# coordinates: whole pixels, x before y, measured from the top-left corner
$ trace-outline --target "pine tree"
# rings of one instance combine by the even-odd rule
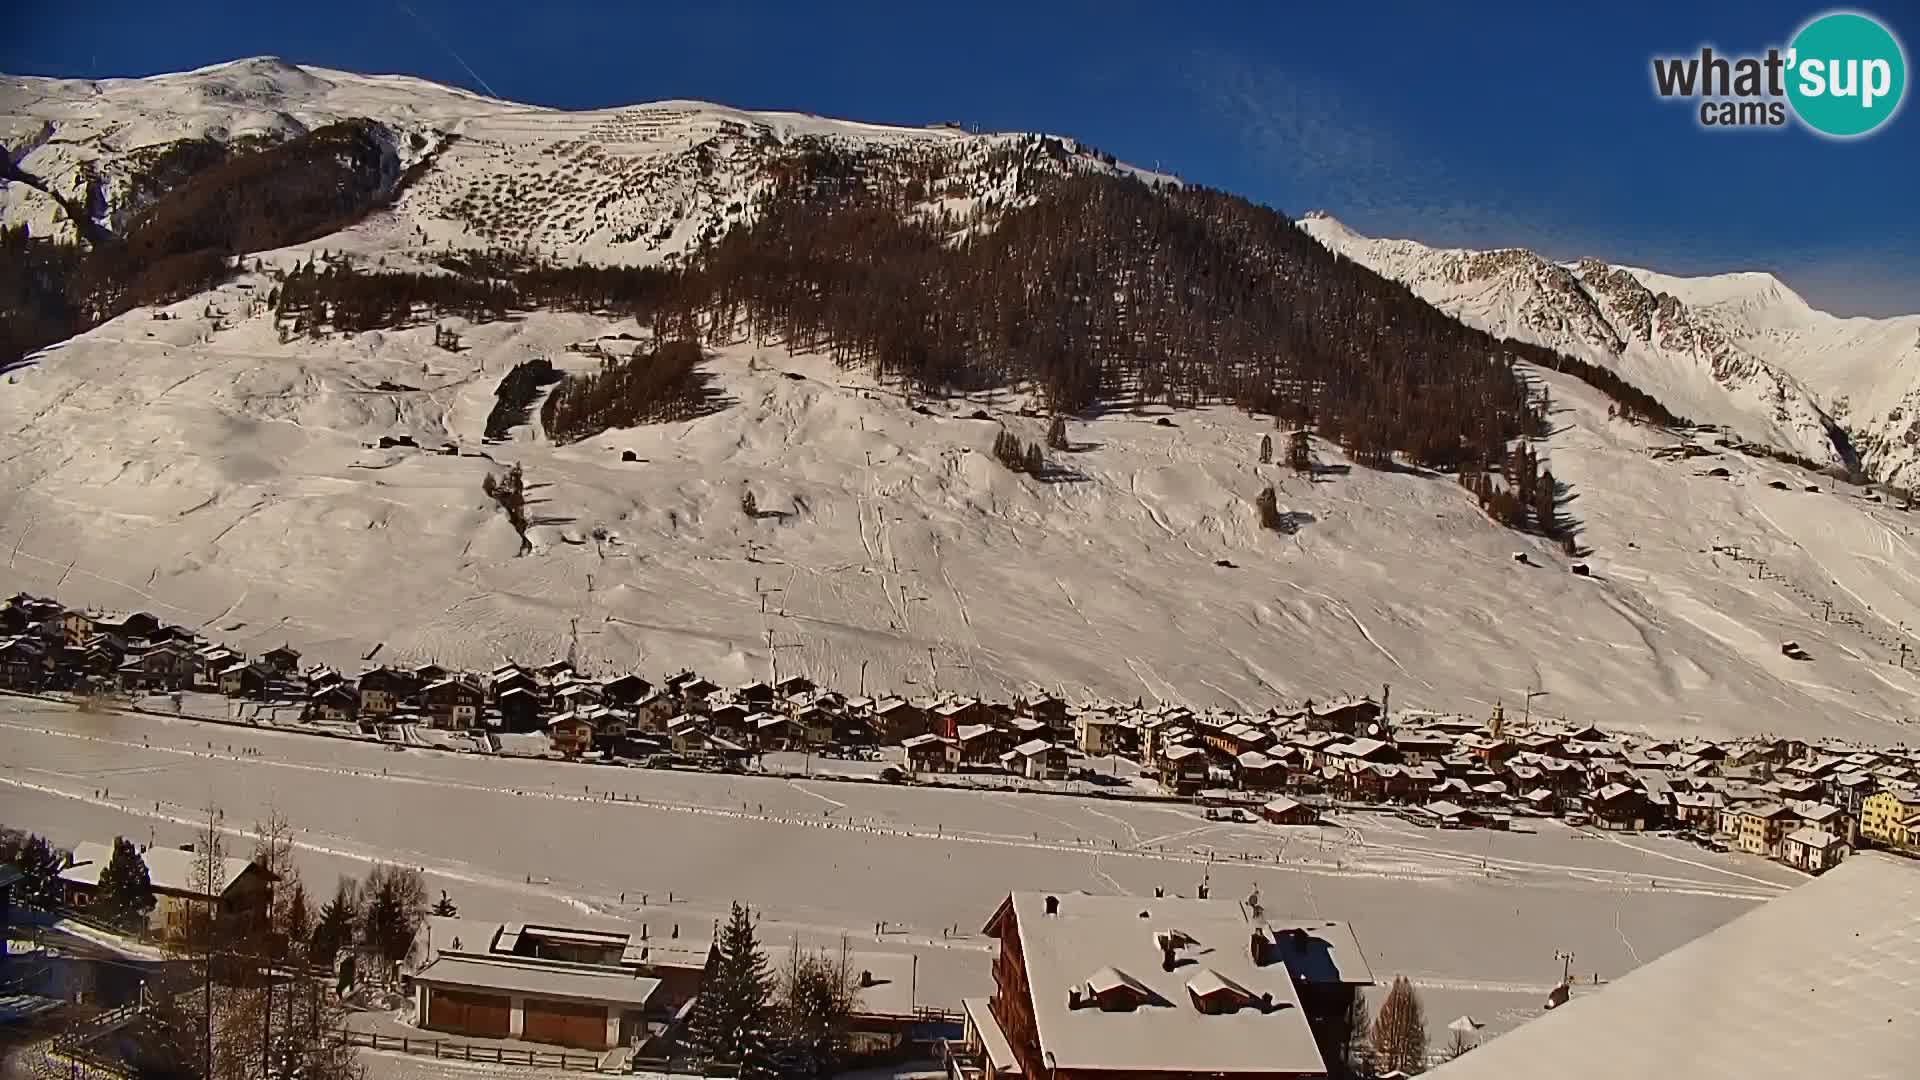
[[[363,904],[359,921],[361,943],[376,952],[389,965],[397,964],[409,954],[427,908],[424,880],[418,869],[377,863],[370,872],[363,889]]]
[[[1056,415],[1050,424],[1046,438],[1046,445],[1053,450],[1065,452],[1071,448],[1067,436],[1066,421],[1064,417]]]
[[[1355,990],[1344,1016],[1340,1032],[1341,1036],[1336,1069],[1344,1069],[1345,1076],[1358,1078],[1372,1075],[1372,1053],[1369,1041],[1371,1022],[1365,991]]]
[[[457,907],[450,899],[446,891],[442,890],[439,898],[430,909],[430,914],[437,917],[457,917],[458,912]]]
[[[769,1053],[773,1012],[773,982],[764,953],[760,950],[748,908],[736,902],[721,936],[716,959],[710,967],[689,1021],[688,1043],[710,1062],[738,1067],[743,1080],[770,1076]]]
[[[351,942],[357,908],[356,887],[352,879],[342,878],[337,887],[334,897],[321,907],[311,935],[311,955],[315,963],[330,967],[340,950]]]
[[[156,903],[146,864],[133,843],[124,838],[116,838],[110,860],[100,873],[96,909],[110,924],[129,930],[143,928],[148,914]]]
[[[1314,470],[1308,433],[1305,429],[1299,429],[1292,432],[1289,437],[1288,454],[1288,465],[1297,472],[1310,474]]]
[[[1372,1032],[1372,1046],[1377,1064],[1385,1071],[1399,1070],[1412,1075],[1423,1071],[1426,1065],[1427,1037],[1423,1007],[1413,986],[1405,976],[1397,976],[1374,1021]]]
[[[1027,444],[1024,459],[1024,468],[1027,473],[1037,478],[1044,474],[1046,467],[1040,444]]]
[[[1256,496],[1255,505],[1262,528],[1274,531],[1285,531],[1285,521],[1278,507],[1276,490],[1271,486],[1267,486]]]
[[[1259,463],[1263,465],[1271,464],[1273,455],[1273,443],[1270,435],[1263,434],[1259,450]]]
[[[15,899],[24,904],[51,909],[62,901],[63,893],[58,876],[65,864],[65,858],[45,838],[37,834],[25,835],[14,833],[8,835],[4,860],[14,865],[23,875],[14,892]]]

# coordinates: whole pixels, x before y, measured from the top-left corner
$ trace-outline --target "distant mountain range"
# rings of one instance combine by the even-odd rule
[[[1532,342],[1607,366],[1689,419],[1826,464],[1861,464],[1877,479],[1911,486],[1920,476],[1920,315],[1842,318],[1814,309],[1775,276],[1754,272],[1683,278],[1588,258],[1561,264],[1524,249],[1438,249],[1409,240],[1379,239],[1359,235],[1325,212],[1309,212],[1299,225],[1330,249],[1403,283],[1436,307],[1490,333]]]

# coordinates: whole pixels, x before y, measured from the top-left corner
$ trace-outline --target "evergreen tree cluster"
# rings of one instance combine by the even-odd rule
[[[526,513],[526,501],[524,475],[520,465],[516,462],[503,474],[497,475],[490,473],[482,480],[482,491],[499,505],[513,527],[525,543],[525,536],[529,523]]]
[[[496,440],[508,438],[512,427],[527,423],[533,400],[542,388],[560,380],[562,376],[546,357],[537,357],[515,365],[496,388],[496,402],[488,417],[484,433],[486,438]],[[436,326],[436,338],[440,338],[441,330]]]
[[[850,1023],[860,989],[844,948],[838,956],[805,949],[795,940],[782,971],[773,972],[758,941],[754,920],[748,908],[735,902],[718,938],[715,958],[710,964],[687,1024],[685,1041],[706,1063],[736,1067],[743,1080],[762,1080],[775,1074],[811,1080],[834,1075],[847,1058]]]
[[[704,358],[699,344],[689,340],[668,340],[649,353],[638,353],[626,359],[604,359],[599,372],[567,376],[545,401],[541,416],[549,437],[560,443],[576,441],[613,427],[631,427],[646,423],[683,421],[709,414],[721,408],[722,398],[711,386],[711,376],[701,368]]]
[[[995,459],[1011,471],[1028,474],[1040,479],[1045,475],[1047,465],[1039,443],[1026,443],[1003,428],[998,432],[992,452]]]
[[[1298,473],[1312,475],[1314,463],[1313,463],[1309,433],[1305,428],[1293,430],[1289,435],[1287,451],[1287,463],[1289,468]]]
[[[1050,423],[1046,437],[1046,444],[1049,449],[1061,452],[1066,452],[1072,448],[1068,437],[1065,417],[1056,415]]]
[[[1460,483],[1473,493],[1482,508],[1496,521],[1505,526],[1565,541],[1571,551],[1572,538],[1558,512],[1559,486],[1550,469],[1541,469],[1537,455],[1529,443],[1522,441],[1513,446],[1503,457],[1486,468],[1461,472]]]
[[[1287,531],[1284,518],[1279,508],[1275,489],[1271,486],[1266,486],[1256,497],[1254,501],[1261,527],[1270,531],[1283,532]]]

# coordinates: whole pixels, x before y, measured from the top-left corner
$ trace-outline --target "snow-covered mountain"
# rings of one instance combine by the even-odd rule
[[[1224,407],[1135,410],[1117,402],[1075,419],[1057,483],[1008,472],[988,452],[1000,429],[1039,442],[1047,427],[1016,393],[904,400],[898,386],[772,339],[725,342],[707,364],[721,407],[690,420],[607,431],[560,446],[535,417],[501,442],[484,438],[503,376],[532,358],[578,373],[645,345],[651,326],[621,315],[533,310],[485,323],[446,317],[461,346],[443,349],[431,324],[293,337],[265,299],[297,264],[429,267],[448,249],[506,247],[604,263],[661,263],[749,213],[780,147],[840,145],[893,165],[914,212],[968,215],[1028,198],[1031,170],[1127,170],[1067,138],[869,125],[676,101],[580,113],[525,107],[407,78],[363,76],[257,59],[153,80],[0,80],[6,138],[20,167],[78,201],[104,226],[124,226],[164,184],[156,160],[186,169],[200,140],[281,139],[342,119],[371,119],[411,177],[395,201],[340,232],[248,257],[248,266],[204,296],[126,311],[34,357],[0,382],[0,588],[54,593],[71,603],[144,608],[256,650],[287,641],[345,668],[368,656],[473,664],[548,659],[577,644],[589,666],[661,674],[690,663],[724,679],[797,669],[840,687],[1006,694],[1037,684],[1065,691],[1250,705],[1392,685],[1395,704],[1480,710],[1535,689],[1565,715],[1650,730],[1904,734],[1920,673],[1894,664],[1920,619],[1910,516],[1853,489],[1808,491],[1804,472],[1609,418],[1607,397],[1572,377],[1541,371],[1558,411],[1538,454],[1568,491],[1587,574],[1574,575],[1558,544],[1496,526],[1458,483],[1414,469],[1368,470],[1316,440],[1317,480],[1258,460],[1273,421]],[[1555,267],[1516,253],[1454,254],[1340,236],[1329,240],[1475,321],[1609,363],[1678,411],[1823,458],[1823,417],[1881,416],[1912,404],[1881,392],[1868,345],[1897,338],[1901,323],[1829,319],[1763,287],[1594,266]],[[526,550],[480,484],[513,463],[533,488]],[[48,236],[69,228],[45,194],[7,184],[5,218]],[[1255,500],[1271,486],[1289,531],[1262,529]],[[1325,241],[1337,223],[1306,224]]]
[[[1366,238],[1324,212],[1311,212],[1299,224],[1330,249],[1405,284],[1444,311],[1494,334],[1537,343],[1613,369],[1683,416],[1822,463],[1860,462],[1878,479],[1907,485],[1920,480],[1920,314],[1884,319],[1838,317],[1815,309],[1774,276],[1755,272],[1687,278],[1585,258],[1569,263],[1555,262],[1526,249],[1436,249],[1411,240]]]
[[[963,215],[977,204],[1004,206],[1020,198],[1021,170],[1033,167],[1133,172],[1147,180],[1174,183],[1175,179],[1122,165],[1068,138],[1029,134],[972,134],[951,126],[899,127],[828,119],[806,114],[747,111],[694,101],[665,101],[602,110],[571,112],[506,102],[407,76],[367,76],[261,57],[171,75],[93,81],[0,76],[0,135],[20,169],[84,206],[105,226],[116,229],[159,194],[167,177],[154,177],[198,143],[278,142],[347,118],[374,120],[390,134],[404,168],[431,154],[433,166],[407,191],[400,211],[424,246],[528,248],[564,258],[623,264],[657,263],[743,219],[759,187],[770,182],[766,151],[802,140],[887,156],[904,164],[940,158],[943,189],[926,193],[926,208]],[[0,224],[26,224],[34,235],[72,237],[73,227],[52,198],[23,184],[0,187]]]

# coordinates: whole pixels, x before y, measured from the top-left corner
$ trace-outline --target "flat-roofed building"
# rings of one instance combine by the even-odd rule
[[[513,1038],[585,1049],[602,1050],[643,1040],[647,1033],[645,1011],[661,983],[622,967],[538,959],[492,953],[442,952],[413,976],[419,1026],[453,1034],[495,1038]]]

